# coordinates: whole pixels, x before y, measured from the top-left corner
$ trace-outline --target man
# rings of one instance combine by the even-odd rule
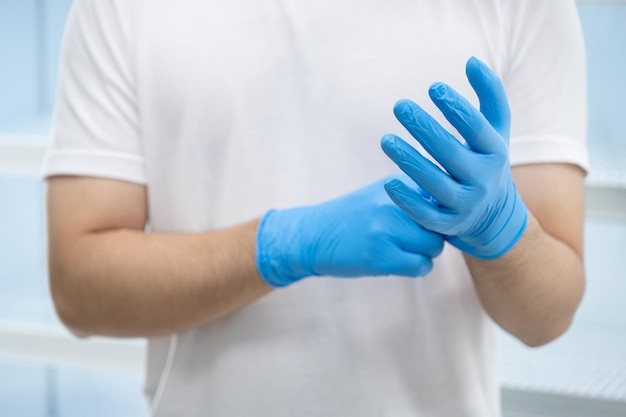
[[[50,279],[59,317],[77,334],[150,338],[145,389],[155,416],[245,416],[499,416],[492,320],[531,347],[545,344],[567,330],[582,295],[584,284],[582,256],[583,179],[586,166],[584,52],[574,2],[506,1],[300,2],[80,0],[74,6],[66,36],[53,143],[44,167],[49,187]],[[395,104],[396,117],[440,165],[440,169],[395,135],[384,135],[393,128],[406,138],[390,110],[400,97],[411,97]],[[378,148],[382,135],[383,150],[410,176],[387,177],[399,170]],[[455,128],[466,145],[451,141]]]

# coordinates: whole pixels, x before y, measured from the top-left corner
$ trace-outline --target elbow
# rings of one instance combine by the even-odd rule
[[[574,317],[570,317],[559,322],[543,328],[539,331],[532,332],[532,333],[518,337],[522,343],[531,348],[535,348],[544,346],[554,341],[566,333],[571,326]]]
[[[80,302],[81,297],[73,290],[69,284],[71,280],[69,276],[51,270],[50,275],[50,290],[54,307],[58,317],[67,330],[75,336],[79,338],[86,338],[93,334],[87,321],[84,309]]]
[[[573,286],[567,302],[563,303],[561,309],[553,312],[552,314],[544,314],[538,321],[533,329],[526,329],[525,336],[517,336],[526,346],[534,348],[544,346],[554,341],[566,333],[572,325],[576,312],[582,300],[585,289],[585,279],[583,274],[579,281],[580,285]]]
[[[76,337],[81,339],[89,337],[93,335],[81,321],[77,319],[77,316],[70,313],[62,308],[59,308],[55,301],[55,307],[57,315],[64,326],[72,335]]]

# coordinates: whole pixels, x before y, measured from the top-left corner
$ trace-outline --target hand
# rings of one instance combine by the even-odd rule
[[[450,87],[442,83],[433,84],[429,91],[430,97],[446,118],[465,140],[468,146],[462,144],[419,106],[408,100],[400,100],[394,107],[395,115],[407,130],[446,171],[440,169],[398,136],[385,135],[381,142],[384,152],[432,198],[425,198],[424,194],[411,189],[402,182],[393,179],[384,185],[392,200],[417,222],[427,229],[447,236],[447,240],[456,247],[474,257],[487,260],[499,257],[513,247],[526,229],[528,212],[513,182],[508,156],[510,125],[510,111],[502,82],[485,64],[472,57],[466,65],[467,76],[480,101],[480,112]]]
[[[275,287],[283,287],[308,276],[327,275],[343,277],[379,276],[383,275],[424,276],[432,269],[432,259],[441,253],[444,241],[442,236],[424,229],[409,217],[390,200],[384,189],[384,183],[392,178],[386,178],[342,197],[314,206],[269,211],[262,219],[257,232],[257,266],[261,275],[268,284]]]

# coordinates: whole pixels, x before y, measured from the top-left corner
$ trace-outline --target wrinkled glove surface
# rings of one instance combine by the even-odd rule
[[[261,220],[257,233],[256,261],[259,272],[268,284],[275,287],[282,287],[306,277],[327,275],[338,277],[351,277],[397,275],[414,277],[426,275],[432,268],[432,259],[441,253],[444,241],[441,235],[426,230],[414,221],[391,201],[384,188],[386,182],[400,180],[398,176],[383,179],[344,196],[318,205],[282,210],[270,210]]]
[[[403,140],[395,135],[385,135],[380,143],[384,151],[419,187],[417,191],[404,183],[394,179],[386,183],[385,187],[392,200],[418,223],[427,229],[444,235],[451,244],[473,257],[488,260],[500,257],[515,245],[527,227],[528,211],[513,182],[509,161],[510,111],[502,81],[485,64],[473,57],[467,62],[466,71],[470,83],[479,98],[480,111],[447,84],[434,83],[429,90],[430,98],[450,123],[464,139],[466,144],[460,142],[417,104],[405,99],[398,101],[393,109],[396,117],[407,130],[444,169],[440,168]]]

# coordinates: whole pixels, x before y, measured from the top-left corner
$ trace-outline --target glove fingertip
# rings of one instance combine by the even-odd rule
[[[467,60],[466,65],[466,72],[468,73],[472,71],[481,67],[482,61],[477,58],[478,57],[472,56]]]
[[[487,77],[488,76],[493,75],[493,73],[489,67],[481,60],[472,55],[468,60],[466,64],[466,75],[470,78],[474,78],[477,76]]]
[[[398,138],[395,135],[391,134],[385,134],[381,139],[380,143],[382,148],[385,153],[389,156],[388,151],[389,151],[396,147]]]
[[[437,99],[441,99],[446,97],[448,90],[448,85],[442,82],[434,82],[429,88],[429,95],[432,99],[436,100]]]
[[[404,201],[405,197],[402,188],[403,185],[401,181],[397,179],[393,179],[383,185],[388,196],[398,207],[402,209],[406,208],[406,205]]]
[[[432,271],[433,267],[433,261],[429,258],[425,257],[418,270],[418,276],[422,277],[427,275]]]
[[[416,105],[414,102],[406,98],[402,98],[395,103],[393,109],[394,114],[398,120],[402,121],[403,120],[408,120],[415,113]]]
[[[384,187],[388,194],[390,193],[394,195],[395,196],[404,194],[403,193],[403,188],[405,185],[402,181],[397,178],[392,178],[385,182]]]

